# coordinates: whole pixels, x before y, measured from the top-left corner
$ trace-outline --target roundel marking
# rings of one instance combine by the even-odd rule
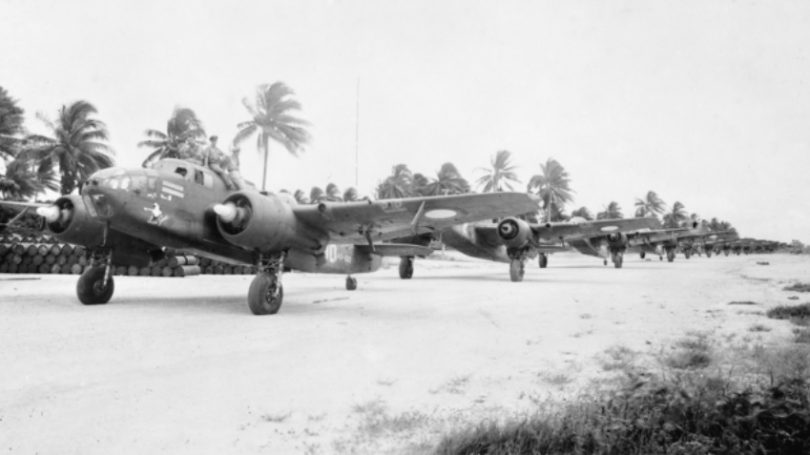
[[[448,209],[433,209],[435,210],[430,210],[425,213],[425,217],[432,219],[446,219],[455,217],[458,213],[454,210]]]

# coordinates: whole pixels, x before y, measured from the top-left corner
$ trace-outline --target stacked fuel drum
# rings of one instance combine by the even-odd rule
[[[84,247],[66,243],[57,243],[53,237],[46,235],[29,235],[12,234],[0,236],[0,273],[27,274],[80,274],[89,267],[90,260]],[[256,270],[250,266],[236,266],[176,251],[168,251],[165,258],[155,262],[148,267],[116,266],[113,270],[114,275],[127,276],[183,277],[204,274],[253,274]]]

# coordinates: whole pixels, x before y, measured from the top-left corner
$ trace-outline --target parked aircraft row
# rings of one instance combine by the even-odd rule
[[[248,308],[256,315],[277,313],[283,301],[282,275],[286,270],[346,274],[346,288],[352,290],[358,286],[353,274],[378,270],[384,256],[400,256],[400,277],[412,278],[415,258],[430,255],[429,243],[437,239],[469,256],[509,263],[511,281],[522,281],[527,260],[537,258],[540,267],[546,267],[550,253],[571,247],[622,267],[624,252],[636,250],[642,255],[652,252],[672,259],[680,240],[705,238],[708,233],[702,225],[664,230],[656,218],[540,223],[531,223],[515,215],[537,212],[538,200],[529,194],[513,192],[439,196],[298,206],[287,194],[261,193],[252,188],[229,191],[219,176],[207,167],[176,159],[164,159],[149,169],[108,168],[95,173],[83,184],[79,194],[63,196],[49,205],[0,201],[3,205],[36,210],[49,230],[62,241],[85,246],[92,256],[92,265],[78,278],[77,289],[78,300],[87,305],[108,303],[115,291],[111,267],[120,265],[144,267],[161,258],[167,248],[185,250],[204,257],[239,264],[257,265],[258,272],[248,289]],[[720,248],[735,248],[733,241],[723,239]]]

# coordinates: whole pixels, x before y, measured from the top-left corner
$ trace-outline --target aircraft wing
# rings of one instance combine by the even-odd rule
[[[327,232],[333,242],[346,243],[358,243],[387,240],[395,238],[437,231],[457,224],[536,211],[538,206],[536,199],[525,193],[507,192],[501,193],[469,194],[421,197],[372,201],[324,203],[313,205],[294,206],[293,211],[300,221],[314,228]]]
[[[535,224],[531,226],[536,237],[542,239],[577,239],[602,237],[615,232],[621,232],[627,234],[632,234],[650,232],[660,228],[660,222],[655,218],[636,218],[601,220],[578,222],[570,222],[539,224]]]

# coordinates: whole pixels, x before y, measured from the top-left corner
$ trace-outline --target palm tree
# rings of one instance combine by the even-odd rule
[[[263,168],[262,191],[266,190],[268,150],[270,139],[284,146],[288,152],[296,156],[309,141],[311,137],[306,128],[310,123],[295,116],[291,112],[301,110],[301,104],[293,98],[294,93],[284,82],[276,82],[272,84],[261,84],[256,91],[255,101],[252,105],[247,98],[243,99],[243,104],[250,114],[252,118],[237,125],[238,131],[233,141],[236,146],[257,132],[257,148],[263,155]]]
[[[10,161],[6,166],[5,175],[0,176],[0,194],[7,200],[24,200],[32,197],[47,190],[55,191],[59,188],[58,181],[55,174],[52,163],[44,161],[38,163],[32,160],[21,157]]]
[[[454,164],[448,162],[443,164],[437,174],[437,178],[428,184],[425,189],[427,195],[443,195],[468,193],[470,189],[469,183],[460,174]]]
[[[139,142],[137,147],[149,147],[154,149],[142,163],[142,167],[149,167],[153,162],[163,158],[179,156],[178,151],[181,144],[186,143],[194,147],[201,147],[205,144],[206,133],[200,120],[192,109],[183,107],[176,107],[167,123],[166,132],[153,129],[148,129],[144,132],[148,139]]]
[[[343,201],[342,196],[339,187],[335,184],[331,182],[327,184],[325,191],[325,200],[330,201]]]
[[[32,144],[21,153],[28,159],[50,162],[57,166],[60,177],[60,190],[62,194],[69,194],[83,181],[97,170],[113,166],[114,150],[107,144],[108,134],[105,123],[90,117],[98,111],[91,103],[81,100],[60,108],[58,121],[54,122],[41,114],[37,115],[53,133],[55,138],[33,134],[26,139]]]
[[[665,211],[665,202],[653,191],[649,191],[643,199],[637,197],[635,204],[636,209],[635,216],[638,217],[642,217],[651,216],[656,217]]]
[[[22,142],[20,136],[24,131],[23,129],[24,113],[23,109],[17,106],[17,101],[10,97],[6,90],[0,86],[0,158],[4,159],[9,159],[15,157],[19,151],[20,146]]]
[[[597,213],[597,220],[608,219],[619,219],[623,218],[623,213],[622,215],[621,209],[618,203],[614,201],[612,201],[606,206],[604,211]]]
[[[688,219],[688,215],[682,203],[677,200],[673,205],[673,206],[671,211],[663,215],[663,221],[664,227],[671,228],[675,228],[680,227],[682,222]]]
[[[310,191],[309,199],[310,203],[316,204],[323,201],[325,196],[324,190],[317,186],[313,186]]]
[[[506,190],[513,190],[513,183],[518,185],[519,181],[515,172],[516,167],[511,162],[511,153],[507,150],[499,150],[492,158],[490,164],[490,168],[480,168],[486,173],[476,181],[476,185],[482,188],[481,192],[500,192]]]
[[[407,197],[413,195],[414,176],[406,164],[397,164],[392,169],[392,174],[377,186],[376,191],[378,199],[386,199]]]
[[[412,181],[412,195],[416,195],[423,196],[429,195],[431,182],[424,174],[420,173],[414,173]]]
[[[527,188],[529,192],[534,192],[540,196],[543,201],[543,209],[546,214],[547,221],[551,221],[551,216],[554,212],[551,207],[556,207],[558,213],[562,213],[563,208],[566,203],[573,200],[572,191],[570,188],[570,179],[567,172],[559,162],[552,158],[548,158],[546,162],[540,164],[541,169],[541,173],[531,177]]]
[[[293,195],[293,196],[297,203],[300,204],[307,204],[310,202],[304,191],[300,189],[296,189]]]
[[[589,221],[593,220],[593,216],[589,210],[588,208],[583,206],[571,212],[571,217],[577,217],[582,218]]]
[[[357,191],[354,187],[349,187],[344,191],[343,195],[342,200],[346,202],[350,202],[359,200],[359,195]]]

